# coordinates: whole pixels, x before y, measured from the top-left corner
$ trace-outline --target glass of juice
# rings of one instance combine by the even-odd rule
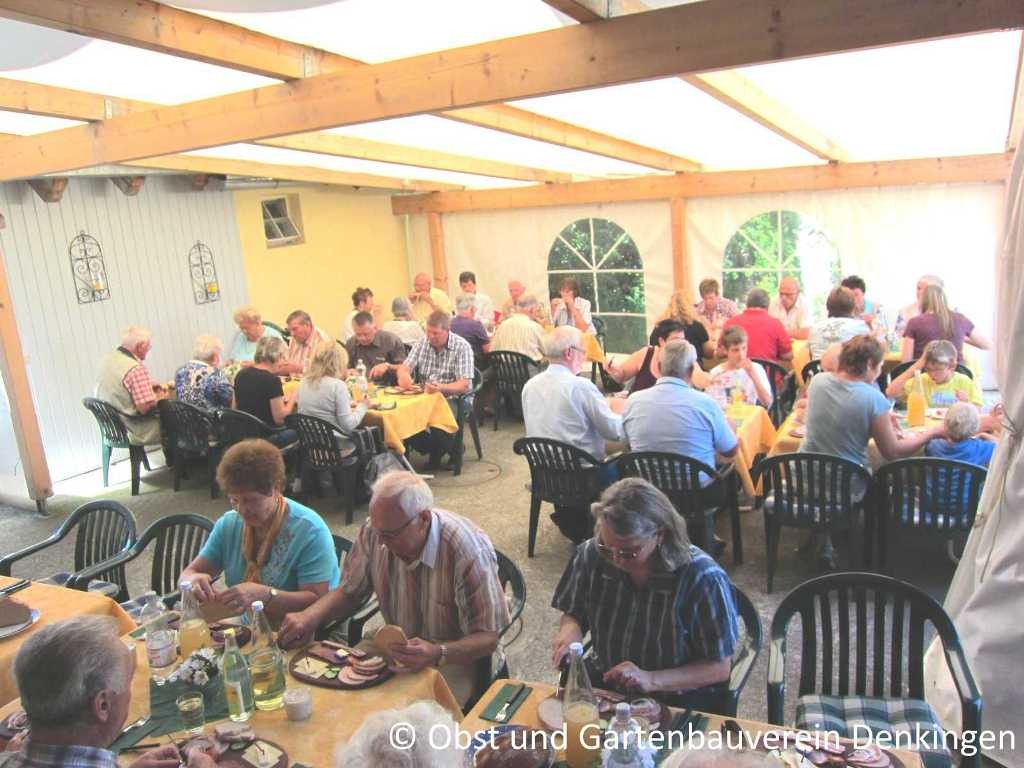
[[[182,659],[186,659],[195,651],[205,647],[212,647],[212,641],[208,625],[203,618],[184,620],[179,626],[178,637]]]
[[[201,692],[192,691],[181,695],[176,700],[176,705],[186,731],[191,735],[200,735],[203,731],[205,720],[205,714],[203,696]]]
[[[275,648],[267,647],[252,654],[249,658],[249,665],[252,678],[255,703],[256,708],[265,711],[280,709],[284,703],[285,680],[282,654]]]
[[[566,763],[572,768],[591,768],[589,767],[601,758],[601,742],[599,729],[592,727],[584,730],[585,726],[595,726],[599,724],[599,714],[596,705],[586,702],[577,702],[569,703],[564,709],[564,717],[566,729]]]

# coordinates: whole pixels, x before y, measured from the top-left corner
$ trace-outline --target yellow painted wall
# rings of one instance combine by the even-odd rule
[[[359,192],[322,187],[235,190],[235,205],[250,297],[265,319],[282,325],[289,312],[301,308],[310,313],[315,323],[336,338],[344,318],[352,308],[351,293],[358,286],[371,287],[378,303],[383,303],[388,317],[391,299],[410,290],[403,218],[391,214],[390,194],[370,191]],[[261,201],[286,195],[299,195],[304,243],[272,248],[267,246],[262,222]]]

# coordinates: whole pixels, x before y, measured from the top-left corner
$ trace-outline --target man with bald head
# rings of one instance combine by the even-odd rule
[[[411,304],[413,318],[423,325],[432,313],[440,310],[452,316],[452,304],[447,294],[439,288],[432,287],[430,275],[421,272],[414,277],[414,290],[409,295],[409,300]]]
[[[524,283],[513,279],[507,283],[509,296],[503,303],[501,307],[502,321],[514,316],[517,312],[517,303],[527,292],[527,288]],[[546,302],[540,301],[533,319],[543,327],[551,326],[552,322],[549,309]]]
[[[799,282],[794,277],[784,277],[780,282],[777,297],[773,298],[769,307],[769,314],[780,321],[792,339],[805,339],[809,337],[811,321],[809,309],[801,293]]]

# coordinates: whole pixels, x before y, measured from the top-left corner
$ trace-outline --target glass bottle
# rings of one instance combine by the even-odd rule
[[[608,729],[615,735],[607,753],[605,766],[609,768],[639,768],[643,765],[639,750],[640,727],[636,720],[631,717],[631,705],[626,702],[621,702],[616,705],[615,716]]]
[[[179,584],[182,605],[179,629],[179,642],[182,658],[186,659],[194,652],[201,648],[213,646],[208,624],[201,614],[198,601],[193,591],[191,582],[184,581]]]
[[[923,382],[920,371],[915,371],[914,378],[914,385],[907,399],[907,420],[910,427],[919,427],[924,426],[925,422],[926,408],[926,401],[923,386]]]
[[[284,663],[283,656],[276,643],[264,610],[263,601],[253,601],[252,606],[252,616],[253,646],[248,656],[250,672],[252,676],[255,707],[265,712],[283,707],[283,696],[285,688]]]
[[[175,666],[177,651],[174,631],[169,627],[167,611],[155,591],[149,591],[143,597],[143,608],[138,622],[145,628],[145,645],[152,681],[158,686],[163,685]]]
[[[229,628],[224,631],[224,649],[220,663],[220,668],[229,716],[232,721],[244,722],[250,719],[254,710],[253,684],[248,663],[238,648],[234,628]]]
[[[570,658],[569,669],[563,697],[563,715],[566,731],[566,761],[570,768],[588,768],[601,756],[601,734],[599,728],[599,713],[597,703],[583,659],[583,645],[577,642],[570,645],[569,654]]]
[[[250,628],[252,633],[252,639],[246,655],[250,656],[257,651],[271,647],[276,648],[274,637],[262,601],[256,600],[251,605],[249,619]]]

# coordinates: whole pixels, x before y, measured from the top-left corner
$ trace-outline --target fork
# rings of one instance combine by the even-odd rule
[[[143,716],[138,719],[125,727],[121,732],[122,736],[126,734],[130,731],[143,726],[148,723],[152,716]]]

